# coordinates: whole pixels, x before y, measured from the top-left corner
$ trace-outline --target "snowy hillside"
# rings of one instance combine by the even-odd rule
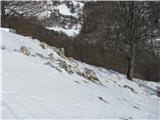
[[[124,120],[129,119],[160,119],[160,99],[156,95],[156,87],[160,86],[159,83],[147,82],[135,79],[132,81],[127,80],[125,76],[116,72],[99,67],[92,66],[75,60],[70,58],[65,57],[59,49],[47,45],[29,37],[25,37],[7,31],[1,28],[1,46],[0,53],[2,56],[2,101],[1,105],[2,113],[2,118],[17,118],[21,119],[25,118],[46,119],[74,118],[84,119],[82,118],[94,119],[103,118],[101,119],[116,118]]]
[[[48,0],[46,1],[11,1],[6,7],[5,14],[13,15],[17,16],[21,15],[28,18],[36,18],[36,20],[37,20],[48,29],[51,30],[56,30],[54,31],[62,32],[69,36],[74,36],[79,34],[83,20],[82,19],[83,12],[84,2],[77,1],[75,0],[67,1],[61,0],[63,1],[56,1]]]

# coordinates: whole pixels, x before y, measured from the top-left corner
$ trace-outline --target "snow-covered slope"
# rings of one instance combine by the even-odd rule
[[[160,86],[159,83],[149,82],[144,82],[144,81],[135,79],[134,81],[130,81],[126,79],[124,75],[115,72],[104,68],[92,66],[66,57],[59,56],[57,53],[58,49],[39,42],[38,40],[33,39],[12,33],[5,30],[1,29],[1,46],[0,53],[2,56],[2,101],[1,105],[2,113],[2,118],[17,118],[21,119],[26,118],[44,119],[73,118],[73,119],[77,118],[81,119],[83,118],[92,119],[101,118],[106,119],[110,118],[129,119],[159,119],[160,112],[159,110],[160,106],[159,102],[160,100],[155,94],[156,87]],[[93,70],[96,74],[98,81],[89,80],[78,74],[77,75],[77,71],[84,71],[85,67],[86,68]],[[62,60],[74,68],[73,73],[69,74],[66,70],[62,68],[59,64]],[[28,56],[20,52],[21,46],[25,46],[32,53]]]

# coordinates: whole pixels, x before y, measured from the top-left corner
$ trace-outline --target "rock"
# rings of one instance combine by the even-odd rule
[[[64,68],[66,68],[67,64],[66,66],[66,62],[61,60],[59,63],[59,67]]]
[[[37,53],[34,55],[41,57],[39,58],[45,59],[45,58],[42,54],[38,53]]]
[[[67,73],[71,74],[74,73],[74,69],[73,71],[74,68],[70,65],[66,63],[66,62],[61,60],[59,64],[59,68],[60,67],[65,69]]]
[[[98,80],[98,78],[96,76],[95,72],[93,70],[86,68],[85,67],[83,75],[86,79],[93,80]]]
[[[36,55],[34,54],[31,55],[32,57],[36,57]]]
[[[51,53],[47,56],[53,57],[53,53]]]
[[[65,56],[65,52],[64,48],[60,48],[57,50],[57,54],[61,57],[64,58],[67,58]]]
[[[53,53],[51,53],[47,56],[50,56],[47,58],[51,61],[54,60],[54,56]]]
[[[21,46],[20,48],[20,52],[28,56],[31,54],[30,50],[25,46]]]
[[[11,28],[10,30],[9,28],[9,32],[14,33],[16,33],[16,30]]]
[[[45,65],[52,65],[50,64],[52,63],[49,62],[45,63]]]
[[[95,74],[95,72],[93,70],[86,68],[84,70],[86,74],[91,75],[89,76],[94,76]]]
[[[77,68],[76,72],[78,75],[84,77],[84,72],[83,72],[78,69]]]
[[[64,48],[60,48],[59,51],[60,49],[60,53],[64,55],[65,53],[65,52]]]
[[[40,44],[40,46],[43,48],[41,49],[45,49],[46,48],[44,44]]]
[[[68,72],[70,74],[74,73],[74,71],[71,66],[72,65],[68,65],[65,69],[67,73]]]
[[[50,47],[53,51],[57,52],[57,48],[53,46],[50,46]]]

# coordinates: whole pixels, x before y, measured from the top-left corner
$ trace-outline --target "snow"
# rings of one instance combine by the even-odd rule
[[[156,40],[156,41],[160,41],[160,38],[159,38],[157,39]]]
[[[0,28],[3,29],[5,31],[9,32],[9,28]],[[1,42],[2,42],[2,41],[1,40]]]
[[[49,18],[50,17],[52,12],[50,11],[45,11],[41,12],[38,16],[38,20],[39,19]]]
[[[127,80],[125,76],[116,72],[99,67],[92,66],[70,58],[62,58],[56,53],[55,48],[49,46],[44,49],[40,48],[40,44],[47,45],[29,37],[23,37],[23,36],[8,32],[1,28],[1,45],[5,46],[5,49],[0,49],[0,56],[2,53],[2,65],[1,80],[3,85],[1,93],[2,97],[1,109],[2,115],[2,119],[78,119],[146,119],[160,119],[160,99],[155,94],[156,87],[160,85],[159,83],[142,81],[142,80],[135,79],[132,81]],[[80,71],[84,69],[84,68],[88,68],[94,70],[100,82],[94,83],[75,73],[69,74],[63,69],[58,66],[56,61],[60,60],[64,60],[72,65],[76,65]],[[52,52],[55,60],[51,61],[53,65],[58,67],[62,72],[59,71],[45,64],[50,59],[31,56],[37,53],[39,53],[47,57]],[[30,48],[31,53],[30,57],[19,52],[19,50],[22,45]],[[133,91],[130,89],[123,86],[128,86],[133,89]]]
[[[53,13],[57,10],[58,10],[60,14],[68,16],[70,16],[78,18],[80,16],[77,14],[81,13],[84,6],[84,3],[82,3],[78,1],[72,0],[67,2],[73,3],[75,10],[76,11],[72,13],[71,10],[71,8],[67,7],[68,6],[64,3],[67,1],[64,0],[58,1],[61,2],[60,4],[55,6],[54,4],[53,6],[53,2],[55,2],[51,0],[43,1],[36,0],[35,3],[29,2],[31,3],[27,3],[24,5],[19,6],[15,5],[17,4],[15,1],[15,4],[10,4],[12,5],[8,7],[5,12],[7,13],[11,13],[11,15],[13,10],[21,14],[25,14],[25,16],[29,16],[31,15],[32,17],[32,14],[38,17],[38,19],[42,20],[46,18],[48,18],[52,15],[50,14]],[[79,7],[76,6],[80,5],[79,6]]]
[[[66,29],[61,27],[56,26],[54,27],[46,27],[47,29],[52,30],[59,32],[62,32],[69,36],[75,36],[79,34],[80,33],[81,25],[77,24],[79,25],[74,26],[70,29]]]
[[[57,9],[59,9],[59,13],[65,15],[69,16],[73,16],[77,14],[71,13],[70,9],[65,5],[67,4],[62,4],[58,6]]]
[[[63,3],[64,4],[61,4],[55,8],[60,11],[58,12],[63,15],[70,16],[72,16],[78,18],[78,12],[76,8],[76,12],[72,13],[71,10],[71,8],[68,8],[67,5]],[[73,5],[77,7],[78,3],[79,5],[80,8],[78,9],[83,9],[84,5],[85,4],[80,2],[73,0],[70,1],[74,4]]]
[[[81,3],[77,1],[73,0],[70,2],[72,2],[74,6],[80,5],[79,6],[79,8],[74,7],[76,8],[74,13],[71,13],[71,8],[68,8],[66,4],[64,3],[57,6],[54,6],[54,9],[60,11],[58,12],[62,15],[69,16],[71,16],[75,18],[79,18],[79,14],[82,14],[83,12],[84,3]],[[83,26],[79,23],[76,24],[71,27],[73,28],[68,28],[67,25],[65,27],[67,28],[64,28],[60,26],[54,26],[46,27],[47,29],[52,30],[59,32],[62,32],[69,36],[75,36],[79,34],[81,29],[81,26]]]

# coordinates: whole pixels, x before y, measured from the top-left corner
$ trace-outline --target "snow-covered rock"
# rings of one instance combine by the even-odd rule
[[[14,29],[9,29],[9,32],[16,33],[16,30]]]
[[[25,47],[26,46],[21,46],[20,48],[20,52],[24,54],[29,56],[31,54],[29,48]]]
[[[86,79],[93,80],[98,80],[98,78],[96,76],[95,72],[93,70],[86,68],[85,67],[84,72],[83,74]]]
[[[99,67],[92,66],[73,59],[65,59],[59,56],[55,50],[57,49],[46,45],[45,50],[39,45],[44,43],[41,43],[37,40],[26,37],[19,35],[0,29],[1,33],[1,41],[0,43],[6,47],[5,49],[0,49],[0,56],[2,56],[2,63],[0,65],[2,69],[0,78],[3,85],[1,90],[2,100],[0,107],[2,111],[2,119],[85,119],[147,119],[152,119],[156,120],[160,119],[160,99],[154,92],[158,86],[160,87],[159,83],[143,81],[141,80],[135,79],[132,81],[127,80],[125,75],[120,74],[116,72]],[[85,78],[79,74],[84,72],[86,68],[92,71],[91,74],[96,74],[98,79],[99,83],[95,83]],[[68,74],[64,68],[59,67],[59,62],[64,60],[66,65],[70,65],[73,69],[73,74]],[[31,55],[29,56],[22,54],[18,51],[21,46],[25,46],[30,49]],[[37,56],[36,53],[38,53],[42,57]],[[52,57],[52,60],[49,58]]]

